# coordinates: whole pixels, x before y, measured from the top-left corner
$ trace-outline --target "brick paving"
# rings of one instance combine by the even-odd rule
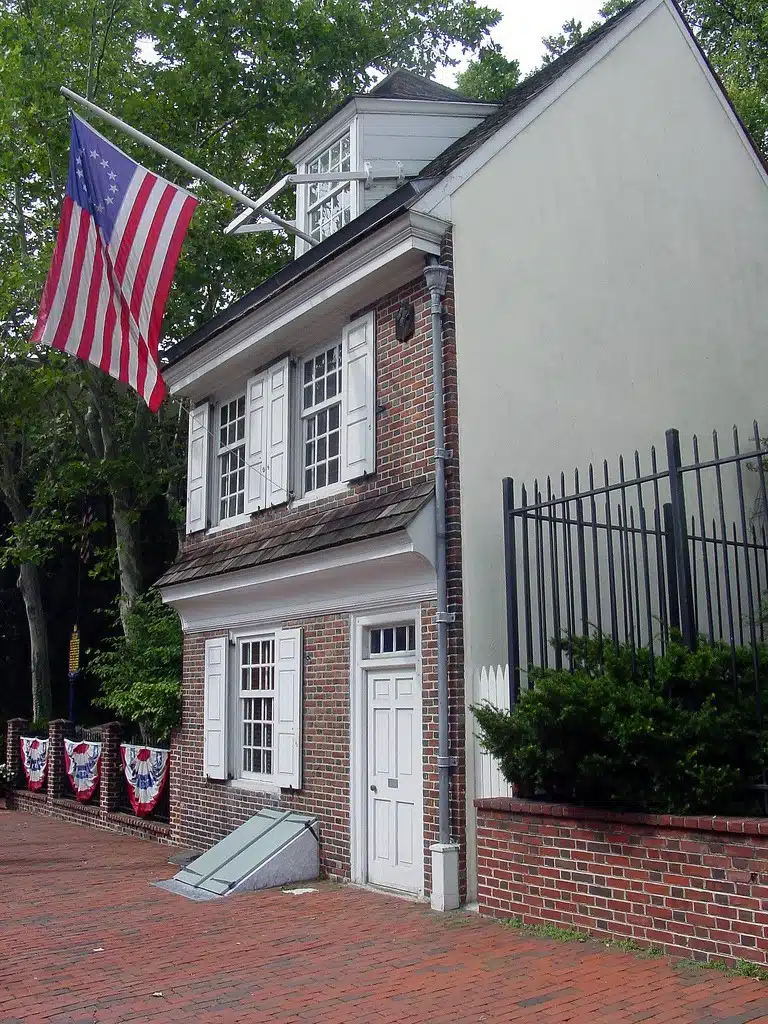
[[[326,1024],[447,1024],[451,1022],[636,1024],[768,1024],[768,984],[699,970],[680,971],[666,961],[643,959],[592,943],[565,943],[533,939],[471,914],[435,915],[425,906],[358,889],[321,883],[317,893],[296,897],[276,890],[198,904],[148,885],[173,874],[167,847],[45,818],[0,810],[0,1024],[87,1024],[130,1021],[169,1022],[322,1022]]]

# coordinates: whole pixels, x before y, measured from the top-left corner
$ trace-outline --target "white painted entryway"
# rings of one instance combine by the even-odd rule
[[[351,833],[351,875],[353,882],[372,885],[420,898],[424,896],[424,864],[422,711],[421,617],[419,607],[402,607],[354,616],[351,623],[350,685],[351,689],[350,827]]]
[[[381,669],[366,670],[368,715],[368,875],[370,883],[416,894],[422,888],[423,869],[421,692],[415,670]]]

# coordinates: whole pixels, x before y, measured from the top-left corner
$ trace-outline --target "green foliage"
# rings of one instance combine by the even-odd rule
[[[751,134],[764,153],[768,153],[768,14],[764,0],[741,0],[725,3],[720,0],[683,0],[681,7],[698,40],[723,82],[729,95]]]
[[[505,778],[516,785],[521,795],[598,806],[666,813],[749,813],[757,804],[748,787],[757,780],[768,755],[768,728],[759,728],[750,650],[736,650],[737,684],[732,683],[730,646],[701,644],[694,653],[673,641],[663,656],[655,659],[653,680],[649,651],[641,650],[636,653],[636,679],[633,674],[631,649],[621,645],[617,652],[608,642],[579,638],[571,643],[575,671],[539,670],[533,674],[533,687],[525,692],[510,713],[485,705],[473,708],[480,727],[482,744],[498,759]],[[768,648],[760,647],[760,669],[763,691],[768,681]]]
[[[477,60],[470,62],[465,71],[456,75],[456,88],[465,96],[484,101],[502,102],[518,83],[520,78],[520,66],[518,60],[509,60],[503,55],[500,45],[493,43],[481,49]]]
[[[172,729],[179,724],[181,712],[181,672],[182,632],[176,611],[163,604],[158,592],[149,592],[135,602],[128,620],[129,627],[126,633],[113,640],[109,649],[96,655],[91,662],[90,670],[101,683],[101,695],[95,703],[113,712],[122,720],[138,724],[141,728],[149,731],[159,740],[168,740]]]

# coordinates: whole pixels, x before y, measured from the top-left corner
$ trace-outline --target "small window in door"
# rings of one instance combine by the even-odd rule
[[[416,629],[414,623],[371,628],[368,632],[368,656],[372,657],[405,653],[414,655],[416,648]]]

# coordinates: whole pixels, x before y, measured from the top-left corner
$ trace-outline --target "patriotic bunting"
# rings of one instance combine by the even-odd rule
[[[101,769],[101,743],[80,741],[64,739],[64,750],[65,768],[77,800],[82,801],[88,801],[94,794],[99,784]]]
[[[45,781],[47,769],[49,740],[34,737],[20,737],[22,762],[29,789],[36,792],[41,789]]]
[[[131,806],[138,816],[148,816],[157,804],[167,779],[169,760],[169,750],[145,747],[137,745],[121,744],[121,753]]]

